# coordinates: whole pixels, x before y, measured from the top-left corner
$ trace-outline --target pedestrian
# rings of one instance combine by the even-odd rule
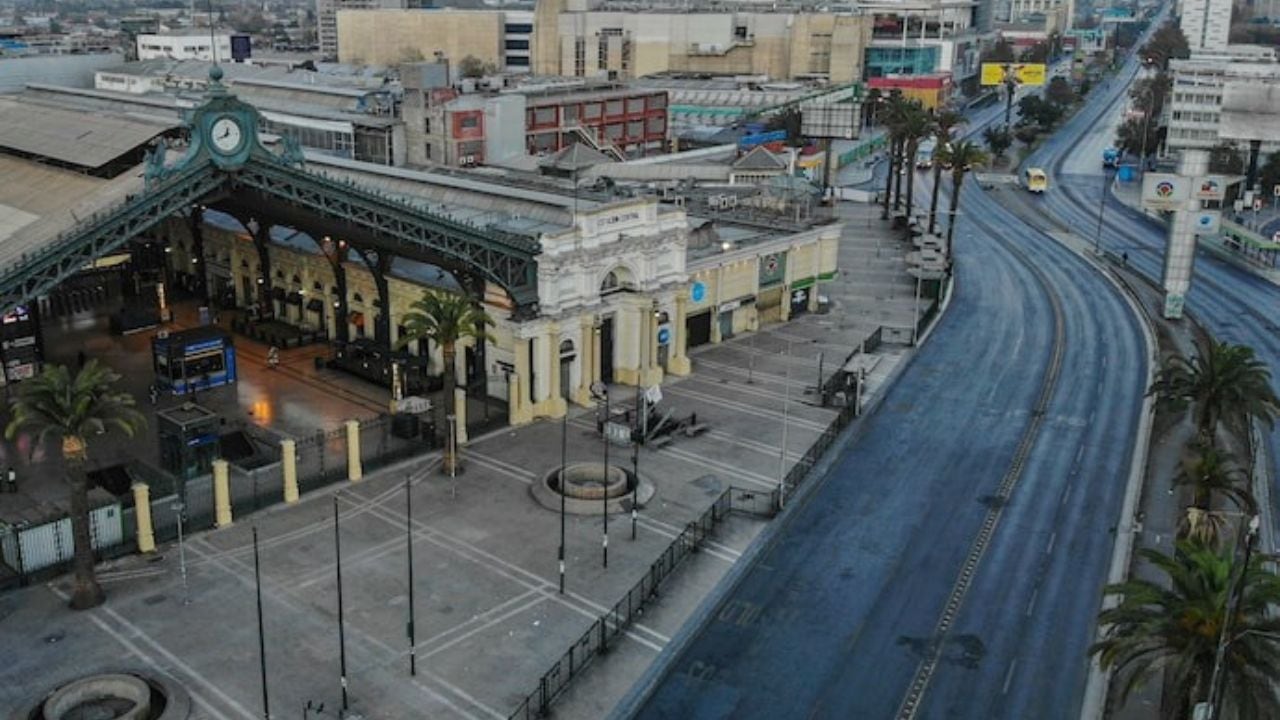
[[[1123,251],[1122,254],[1122,266],[1127,267],[1127,263],[1129,258],[1127,251]]]
[[[17,475],[15,469],[9,465],[6,478],[6,490],[7,492],[16,494],[18,492],[17,483]]]
[[[267,355],[267,364],[269,369],[275,369],[279,363],[279,349],[273,345],[269,349]]]
[[[79,350],[77,353],[77,363],[79,368],[83,368],[86,363],[86,356],[84,350]]]
[[[158,386],[154,383],[149,386],[149,396],[151,404],[153,407],[157,405],[158,400],[159,392]]]

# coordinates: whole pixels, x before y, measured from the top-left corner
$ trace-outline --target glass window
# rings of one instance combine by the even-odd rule
[[[624,107],[622,99],[612,100],[607,102],[606,115],[610,117],[616,117],[623,114]]]
[[[566,125],[570,125],[575,123],[578,121],[579,109],[577,105],[565,105],[561,109],[563,120]]]
[[[643,136],[644,132],[644,122],[637,120],[627,123],[627,137],[632,138],[639,138]]]
[[[506,64],[510,67],[529,67],[529,58],[526,56],[510,56],[506,58]]]
[[[600,119],[602,107],[600,103],[588,103],[583,106],[583,115],[586,119],[591,120]]]
[[[504,43],[505,50],[528,50],[530,47],[530,42],[526,39],[506,39]]]
[[[631,98],[627,100],[627,112],[630,114],[638,114],[644,112],[645,107],[643,98]]]

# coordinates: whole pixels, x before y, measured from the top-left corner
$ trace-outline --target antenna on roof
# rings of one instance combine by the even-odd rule
[[[211,56],[213,64],[217,65],[218,60],[217,55],[217,48],[214,29],[213,10],[212,0],[207,0],[209,29],[211,44]]]

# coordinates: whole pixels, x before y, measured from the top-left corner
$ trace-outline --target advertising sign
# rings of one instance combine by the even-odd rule
[[[1149,209],[1169,211],[1176,210],[1188,199],[1191,184],[1190,180],[1175,174],[1165,173],[1147,173],[1143,179],[1143,189],[1142,198],[1143,206]]]
[[[692,285],[690,291],[690,297],[693,303],[700,303],[706,298],[706,285],[696,280]]]
[[[1165,319],[1177,319],[1182,317],[1184,304],[1185,299],[1183,295],[1175,293],[1168,293],[1165,298],[1164,315]]]
[[[659,326],[657,334],[657,341],[659,345],[665,346],[669,344],[671,340],[671,329],[669,324],[664,324]]]
[[[1194,233],[1198,235],[1215,235],[1220,232],[1221,216],[1220,211],[1212,210],[1203,210],[1197,212],[1194,219]]]
[[[982,63],[981,68],[981,84],[985,86],[1000,85],[1010,79],[1020,85],[1035,86],[1045,85],[1046,80],[1046,65],[1042,63]]]
[[[1222,201],[1225,196],[1225,190],[1227,185],[1227,181],[1225,177],[1212,175],[1198,178],[1196,184],[1194,195],[1195,199],[1206,201]]]

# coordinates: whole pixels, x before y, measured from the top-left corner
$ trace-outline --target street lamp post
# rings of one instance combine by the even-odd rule
[[[190,604],[190,599],[187,567],[185,558],[184,531],[183,519],[185,514],[185,504],[180,501],[170,506],[176,515],[177,525],[180,567],[180,572],[183,588],[183,604],[186,605]]]
[[[788,361],[785,366],[783,421],[781,445],[779,455],[778,482],[778,508],[780,512],[783,508],[785,503],[786,487],[785,483],[786,473],[786,453],[788,440],[789,420],[789,395],[791,366]],[[787,341],[786,355],[789,361],[790,355],[791,343]]]
[[[411,492],[411,476],[406,474],[405,483],[406,540],[407,558],[408,610],[407,632],[409,644],[410,671],[412,676],[416,676],[415,604],[414,593],[414,573]]]
[[[558,553],[559,585],[559,593],[563,595],[565,591],[566,557],[566,501],[565,472],[567,461],[567,441],[568,413],[567,408],[562,421],[561,456],[561,463],[557,486],[560,496],[560,541]]]
[[[598,407],[602,406],[604,410],[604,415],[602,427],[602,436],[604,441],[603,468],[601,481],[602,495],[602,559],[604,568],[608,567],[608,507],[609,453],[610,439],[609,435],[610,413],[610,401],[607,386],[602,382],[594,383],[591,389],[593,395],[597,401]]]
[[[1260,516],[1254,515],[1250,519],[1245,532],[1242,562],[1237,580],[1228,591],[1226,612],[1219,633],[1213,670],[1210,680],[1206,720],[1215,720],[1219,717],[1222,701],[1222,683],[1224,679],[1223,666],[1226,650],[1231,641],[1230,632],[1232,621],[1238,610],[1245,589],[1248,567],[1260,529]]]
[[[348,701],[345,646],[344,612],[339,519],[339,500],[336,494],[333,499],[336,582],[337,586],[337,611],[339,646],[340,676],[340,684],[343,711],[348,710]]]
[[[1101,255],[1101,236],[1103,223],[1103,219],[1107,194],[1110,187],[1112,175],[1104,168],[1104,182],[1101,191],[1097,225],[1095,235],[1094,249],[1095,255]]]
[[[265,646],[261,583],[258,535],[256,524],[252,528],[252,535],[254,562],[254,573],[256,596],[257,622],[260,666],[260,675],[262,695],[263,713],[265,720],[271,720],[270,712],[265,654]]]

